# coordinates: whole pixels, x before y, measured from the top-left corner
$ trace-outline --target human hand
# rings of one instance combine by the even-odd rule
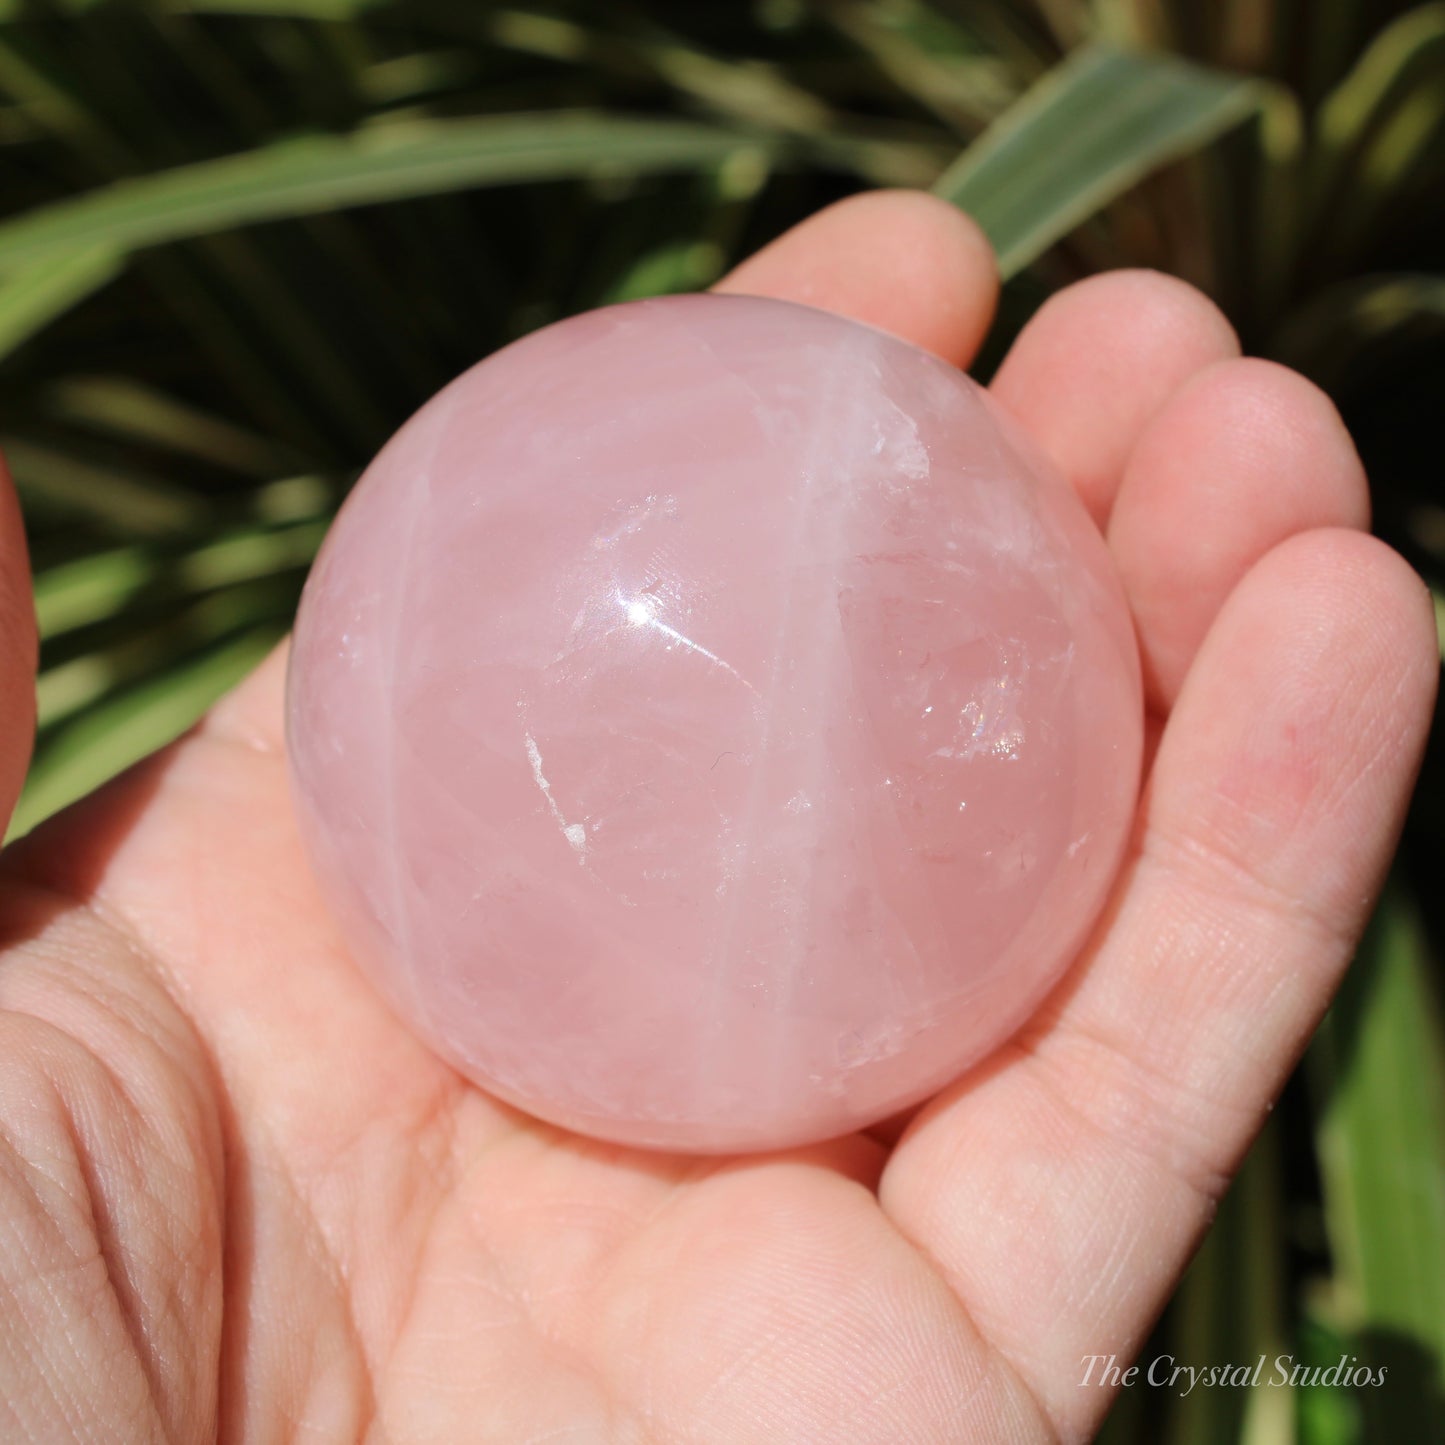
[[[1088,1437],[1110,1400],[1079,1382],[1082,1356],[1136,1351],[1350,958],[1391,854],[1423,743],[1438,667],[1426,590],[1398,557],[1368,535],[1366,482],[1342,424],[1317,389],[1278,366],[1240,359],[1229,326],[1197,292],[1156,274],[1114,273],[1068,288],[1040,311],[1001,368],[994,391],[1074,483],[1108,535],[1140,629],[1154,754],[1128,859],[1088,949],[1021,1034],[906,1123],[806,1149],[742,1159],[667,1157],[579,1139],[488,1099],[410,1038],[354,970],[313,889],[292,825],[282,753],[282,657],[274,656],[192,734],[11,848],[0,865],[0,1431],[6,1440],[382,1439],[396,1441],[966,1442]],[[876,323],[963,364],[985,331],[996,295],[991,259],[971,223],[929,197],[897,193],[859,197],[820,214],[745,264],[722,288],[810,302]],[[0,515],[0,803],[12,803],[28,746],[32,654],[23,548],[13,514]]]

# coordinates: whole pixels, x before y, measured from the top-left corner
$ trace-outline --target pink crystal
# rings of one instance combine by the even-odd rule
[[[941,361],[891,336],[807,307],[747,298],[685,297],[615,306],[546,328],[474,367],[423,408],[381,452],[341,512],[309,581],[296,629],[289,693],[290,753],[299,818],[321,885],[357,958],[413,1030],[484,1088],[540,1117],[611,1140],[705,1152],[779,1147],[858,1129],[929,1095],[1004,1041],[1039,1002],[1079,948],[1116,869],[1137,791],[1142,706],[1132,627],[1102,541],[1068,488],[1032,456],[978,387]]]

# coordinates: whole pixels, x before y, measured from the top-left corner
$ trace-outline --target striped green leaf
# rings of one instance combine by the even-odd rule
[[[1325,254],[1334,257],[1366,242],[1375,223],[1414,188],[1426,193],[1436,186],[1445,163],[1445,3],[1413,8],[1382,30],[1341,83],[1321,104],[1316,123],[1317,143],[1310,172],[1312,217]]]
[[[0,358],[8,354],[63,313],[111,280],[119,271],[123,257],[107,243],[77,251],[63,252],[25,266],[0,283]]]
[[[685,171],[715,165],[757,141],[741,132],[699,123],[574,112],[382,123],[344,136],[316,135],[285,139],[248,152],[130,179],[38,209],[0,225],[0,271],[100,244],[126,251],[242,225],[483,186],[578,177]]]
[[[55,518],[83,522],[119,536],[160,537],[194,532],[207,518],[209,507],[204,497],[171,480],[117,468],[104,467],[69,452],[17,437],[3,439],[3,452],[30,521]]]
[[[170,669],[161,677],[110,698],[82,715],[55,738],[33,765],[9,828],[7,839],[21,836],[49,816],[98,787],[125,768],[177,738],[203,715],[210,705],[250,671],[283,634],[282,624],[263,624]]]
[[[1098,42],[1079,49],[1025,93],[936,181],[935,192],[973,215],[993,242],[1004,276],[1012,275],[1154,170],[1203,147],[1259,110],[1267,89],[1255,80],[1203,68],[1167,55],[1130,51]]]
[[[131,599],[155,579],[160,563],[143,548],[131,546],[91,555],[38,572],[32,585],[37,627],[44,640],[122,612]]]
[[[169,673],[178,658],[193,657],[251,630],[279,632],[295,609],[296,579],[273,575],[189,599],[174,599],[166,612],[116,634],[113,629],[103,642],[42,670],[36,682],[37,727],[41,740],[41,767],[49,756],[51,740],[63,741],[77,717],[108,702],[133,687],[142,687]],[[97,745],[107,746],[102,734]]]
[[[290,461],[285,450],[266,438],[206,412],[158,388],[124,376],[93,374],[63,377],[48,389],[45,398],[49,415],[98,433],[142,446],[157,447],[181,457],[192,458],[246,475],[269,480]]]
[[[1241,1445],[1289,1445],[1296,1402],[1293,1387],[1273,1376],[1272,1361],[1289,1351],[1285,1320],[1283,1265],[1278,1251],[1283,1185],[1278,1128],[1272,1121],[1256,1141],[1174,1299],[1170,1345],[1177,1360],[1193,1364],[1259,1367],[1259,1383],[1246,1388],[1225,1387],[1173,1392],[1161,1436],[1166,1445],[1212,1445],[1231,1440]]]
[[[208,12],[262,18],[272,16],[341,22],[357,19],[369,10],[380,8],[388,0],[169,0],[166,8],[178,11]]]
[[[1323,165],[1331,165],[1337,155],[1375,137],[1383,121],[1398,110],[1411,96],[1426,90],[1434,97],[1436,112],[1440,104],[1439,77],[1445,62],[1445,4],[1437,3],[1413,8],[1384,29],[1321,106],[1317,125]]]
[[[1321,291],[1280,326],[1272,350],[1273,357],[1305,373],[1328,390],[1336,387],[1365,351],[1425,333],[1445,334],[1445,277],[1426,273],[1399,272],[1359,276]]]
[[[165,554],[134,546],[95,553],[41,571],[35,578],[33,590],[37,624],[43,641],[119,614],[144,591],[169,599],[208,591],[309,566],[329,525],[325,519],[311,518],[287,526],[239,529],[184,552]]]
[[[1337,1312],[1375,1364],[1390,1368],[1388,1387],[1362,1392],[1369,1439],[1408,1439],[1445,1392],[1445,1038],[1422,926],[1412,907],[1398,891],[1387,892],[1345,985],[1311,1052],[1311,1076],[1323,1104],[1317,1140],[1328,1232],[1336,1263]]]

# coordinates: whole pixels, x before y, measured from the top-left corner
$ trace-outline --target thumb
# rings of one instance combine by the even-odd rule
[[[9,821],[28,767],[35,726],[35,674],[37,658],[37,639],[27,549],[19,506],[6,466],[0,458],[0,833]]]

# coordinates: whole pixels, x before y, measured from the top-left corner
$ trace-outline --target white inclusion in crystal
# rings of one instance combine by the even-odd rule
[[[579,854],[579,861],[585,858],[586,832],[584,823],[568,823],[552,793],[551,787],[543,771],[543,762],[540,750],[532,734],[528,730],[525,734],[525,744],[534,779],[545,800],[549,810],[569,844]]]
[[[657,518],[674,518],[677,513],[677,501],[674,496],[668,495],[649,494],[638,504],[620,509],[619,521],[611,529],[600,533],[593,538],[592,547],[598,551],[606,551],[614,547],[621,538],[639,533],[647,523]]]
[[[885,1060],[899,1053],[908,1041],[909,1029],[904,1021],[895,1021],[883,1025],[873,1024],[840,1036],[836,1042],[836,1058],[840,1067],[850,1070]]]
[[[1023,678],[1007,674],[982,684],[959,712],[959,728],[952,745],[935,750],[932,756],[969,761],[982,755],[1015,760],[1026,736],[1017,710]]]
[[[895,404],[880,395],[879,402],[887,411],[887,420],[893,424],[886,427],[882,421],[874,421],[874,441],[871,450],[873,455],[882,456],[888,468],[885,478],[885,488],[891,492],[903,489],[907,483],[925,481],[930,474],[930,458],[926,447],[920,438],[916,421]]]
[[[657,604],[647,596],[640,596],[629,600],[617,592],[616,599],[631,626],[649,628],[703,657],[729,674],[757,697],[757,689],[730,664],[713,652],[657,618],[655,610]]]

